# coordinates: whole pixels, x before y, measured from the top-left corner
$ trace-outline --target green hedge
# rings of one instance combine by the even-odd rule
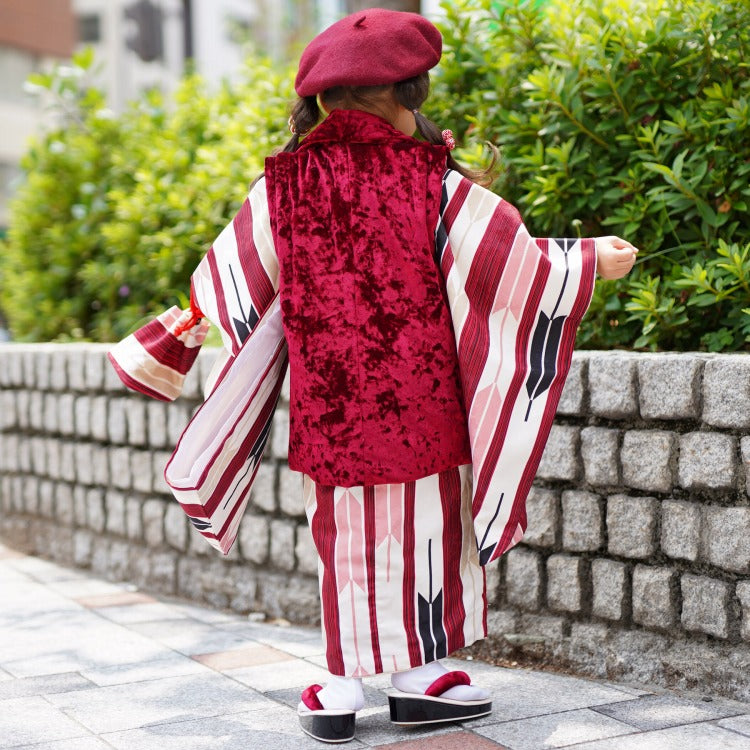
[[[620,234],[642,248],[636,270],[622,282],[600,282],[578,338],[579,347],[731,350],[750,347],[750,5],[744,0],[710,3],[694,0],[456,0],[444,5],[445,52],[427,110],[444,127],[452,127],[464,146],[457,155],[472,164],[486,163],[488,139],[500,147],[502,168],[495,189],[519,207],[531,231],[540,236]],[[252,60],[237,83],[209,95],[197,76],[188,76],[171,102],[151,92],[117,118],[105,109],[102,94],[86,84],[92,61],[85,52],[69,67],[31,80],[36,87],[54,96],[66,116],[65,124],[38,141],[23,159],[26,178],[12,206],[11,226],[0,256],[0,302],[17,340],[117,339],[169,304],[185,304],[189,275],[211,241],[235,211],[266,155],[284,140],[294,70]]]
[[[463,157],[478,164],[486,157],[481,141],[490,141],[500,146],[502,171],[495,189],[518,207],[532,231],[539,236],[620,234],[642,248],[637,267],[627,280],[597,284],[597,291],[578,338],[579,347],[634,346],[638,348],[732,350],[748,348],[750,337],[750,5],[746,0],[711,3],[700,0],[553,0],[547,1],[456,0],[443,5],[448,17],[443,25],[446,48],[437,81],[433,115],[458,132],[466,145]]]
[[[210,244],[241,204],[250,183],[263,168],[263,158],[284,141],[292,83],[292,71],[257,60],[249,62],[237,84],[209,94],[199,76],[187,75],[171,101],[152,91],[116,118],[105,107],[102,93],[88,83],[93,60],[87,51],[49,75],[34,75],[31,84],[53,99],[65,118],[65,124],[34,144],[22,161],[26,177],[11,206],[11,224],[0,258],[0,301],[16,340],[117,340],[172,303],[186,306],[190,274]]]

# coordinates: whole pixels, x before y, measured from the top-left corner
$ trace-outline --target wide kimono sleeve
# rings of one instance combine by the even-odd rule
[[[436,233],[436,254],[446,285],[456,341],[469,432],[473,469],[473,516],[480,561],[484,566],[521,540],[527,525],[525,503],[545,446],[570,365],[576,332],[593,294],[596,265],[595,242],[589,239],[535,239],[529,235],[516,209],[496,195],[450,170],[444,178],[440,217]]]
[[[192,276],[190,310],[173,307],[120,342],[109,353],[109,358],[124,384],[132,389],[161,400],[173,400],[181,394],[186,374],[194,364],[210,323],[218,326],[225,349],[207,385],[209,392],[272,301],[278,287],[278,263],[271,232],[264,179],[260,179],[253,187],[236,215],[216,239]]]

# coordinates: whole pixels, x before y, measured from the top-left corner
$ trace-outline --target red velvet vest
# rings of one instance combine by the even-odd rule
[[[280,293],[284,330],[288,342],[291,379],[289,465],[323,484],[342,486],[405,482],[471,461],[454,336],[443,281],[435,260],[435,236],[447,150],[404,135],[380,118],[364,112],[336,110],[292,152],[268,158],[265,168],[272,230],[280,265]]]

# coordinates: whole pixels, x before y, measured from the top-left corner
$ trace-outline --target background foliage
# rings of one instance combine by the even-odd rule
[[[636,269],[626,280],[600,283],[579,335],[578,346],[725,350],[750,349],[750,5],[744,0],[709,3],[693,0],[454,0],[444,4],[445,51],[427,111],[438,123],[454,129],[464,147],[457,156],[474,165],[486,162],[488,139],[501,147],[501,171],[494,189],[519,207],[532,233],[543,236],[619,234],[642,248]],[[184,304],[191,270],[238,206],[266,156],[285,139],[293,70],[254,59],[234,84],[208,94],[198,76],[187,76],[172,102],[151,92],[117,118],[107,111],[101,94],[86,82],[93,61],[84,52],[70,66],[31,80],[65,112],[62,124],[34,145],[23,162],[26,178],[13,205],[10,232],[0,256],[0,301],[16,339],[117,339],[169,304]]]
[[[595,297],[578,337],[578,346],[726,350],[750,348],[750,46],[750,4],[743,0],[709,3],[698,0],[553,0],[549,2],[481,0],[457,0],[443,5],[448,17],[443,27],[446,47],[437,82],[433,116],[462,133],[465,160],[482,163],[482,140],[500,146],[502,170],[495,189],[518,206],[530,229],[539,236],[620,234],[642,249],[635,272],[619,282],[598,282]]]
[[[190,275],[211,243],[239,207],[253,179],[262,171],[264,157],[285,140],[288,103],[292,95],[292,72],[259,59],[249,62],[238,82],[209,94],[199,76],[188,75],[170,102],[157,91],[149,92],[117,118],[106,108],[102,93],[88,83],[93,60],[87,51],[75,57],[72,65],[31,79],[31,84],[49,96],[64,120],[28,151],[22,164],[26,177],[11,207],[11,223],[0,261],[0,300],[15,338],[28,340],[119,339],[153,314],[173,304],[187,305]]]

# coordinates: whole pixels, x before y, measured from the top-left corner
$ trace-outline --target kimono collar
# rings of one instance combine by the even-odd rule
[[[328,115],[326,119],[304,138],[298,150],[302,150],[311,146],[325,143],[340,142],[357,143],[390,142],[399,141],[403,142],[420,143],[415,138],[406,135],[395,128],[385,119],[377,115],[358,110],[343,110],[335,109]]]

